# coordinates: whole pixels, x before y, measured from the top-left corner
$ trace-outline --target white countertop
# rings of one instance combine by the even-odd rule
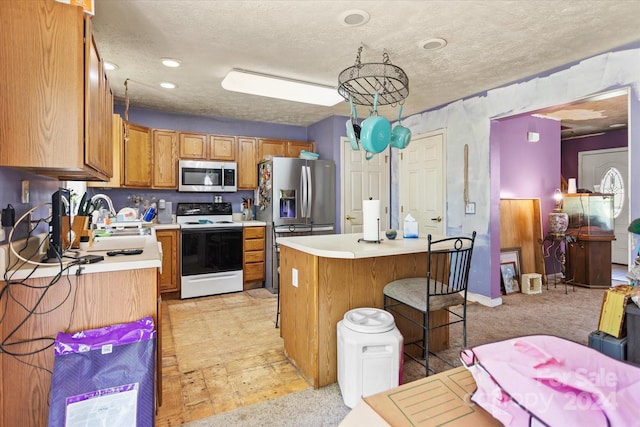
[[[154,234],[148,238],[143,249],[143,253],[138,255],[122,255],[110,256],[106,255],[106,251],[94,251],[90,252],[82,251],[69,251],[68,254],[78,257],[85,255],[100,255],[104,256],[104,260],[91,264],[86,264],[72,265],[69,269],[69,274],[75,274],[80,268],[82,274],[107,272],[138,269],[153,268],[160,268],[162,263],[160,249]],[[32,272],[33,268],[37,265],[21,263],[21,267],[15,270],[7,272],[7,277],[15,280],[19,280],[28,277],[33,278],[52,277],[60,273],[61,268],[60,263],[53,262],[46,265],[38,265],[36,270]],[[9,255],[9,248],[5,246],[0,248],[0,262],[2,262],[0,269],[4,274],[4,266],[10,263],[14,265],[16,258],[14,254]],[[63,268],[77,261],[66,257],[63,260]],[[33,258],[35,261],[39,261],[41,255]],[[13,246],[18,248],[21,246]]]
[[[358,239],[362,238],[362,232],[352,234],[341,234],[283,237],[277,239],[278,244],[320,257],[348,259],[366,258],[427,252],[428,241],[427,237],[411,238],[405,239],[399,236],[394,240],[384,239],[380,243],[358,242]],[[431,236],[435,240],[445,236]]]

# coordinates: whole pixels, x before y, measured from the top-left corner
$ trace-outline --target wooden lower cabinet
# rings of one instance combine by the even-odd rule
[[[243,228],[243,274],[244,290],[253,289],[262,287],[265,279],[265,226],[251,226]]]
[[[0,426],[42,427],[47,425],[49,410],[49,394],[54,366],[54,350],[46,347],[52,344],[58,331],[72,332],[100,328],[110,325],[136,321],[146,316],[152,316],[158,326],[158,308],[157,267],[75,275],[74,270],[54,285],[50,287],[51,277],[25,279],[26,286],[13,286],[11,293],[13,298],[3,303],[3,320],[0,324],[0,336],[5,337],[14,332],[9,342],[5,343],[6,348],[21,354],[34,353],[16,358],[0,351]],[[37,307],[38,315],[27,316],[22,306]],[[20,344],[6,345],[19,340]]]
[[[613,238],[609,236],[603,237],[598,236],[597,240],[592,239],[588,240],[578,237],[576,241],[570,242],[567,246],[566,261],[566,280],[573,284],[588,287],[607,288],[611,287],[612,282],[611,269],[611,241]]]
[[[180,288],[179,255],[179,230],[156,230],[156,235],[157,241],[161,243],[162,249],[162,269],[158,274],[159,288],[161,293],[168,292],[180,292]]]

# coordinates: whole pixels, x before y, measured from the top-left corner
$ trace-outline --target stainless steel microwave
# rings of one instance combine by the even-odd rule
[[[237,192],[237,163],[233,162],[203,161],[199,161],[179,160],[179,185],[178,190],[182,192]]]

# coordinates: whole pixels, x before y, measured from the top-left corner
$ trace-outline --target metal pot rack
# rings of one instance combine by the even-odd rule
[[[354,104],[373,106],[376,92],[378,92],[378,105],[400,104],[409,95],[409,82],[406,73],[399,67],[391,63],[388,53],[383,52],[383,63],[361,63],[361,56],[363,46],[360,45],[354,65],[343,70],[338,77],[339,86],[338,93],[347,100],[352,99]]]

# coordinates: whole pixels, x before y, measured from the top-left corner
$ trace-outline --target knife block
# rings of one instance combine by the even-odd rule
[[[71,248],[79,248],[80,237],[84,235],[90,235],[89,228],[89,216],[82,216],[76,215],[73,220],[71,227],[71,231],[73,231],[74,240],[71,243]],[[64,233],[65,238],[68,242],[68,233]]]

